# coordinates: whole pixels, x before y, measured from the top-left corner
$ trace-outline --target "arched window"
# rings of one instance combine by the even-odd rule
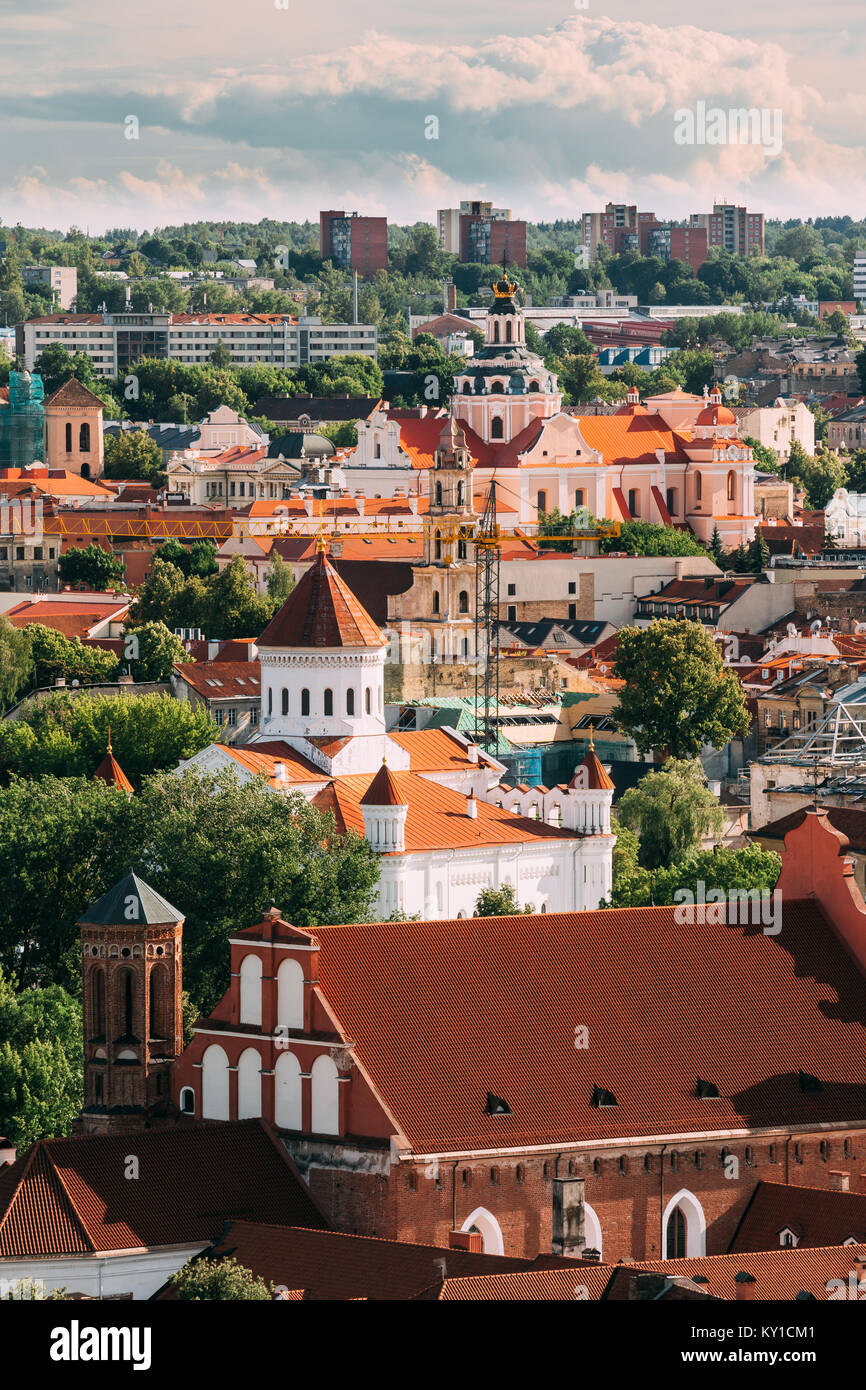
[[[303,969],[296,960],[286,959],[280,964],[277,974],[278,992],[277,1021],[280,1026],[286,1028],[303,1029],[304,1021]]]
[[[281,694],[281,712],[284,716],[288,714],[289,710],[289,693],[288,688],[283,687]]]
[[[68,421],[65,426],[65,449],[67,453],[72,453],[72,425]]]
[[[434,554],[436,561],[441,560],[442,556],[442,549],[441,532],[437,530],[435,533],[434,548]]]
[[[273,711],[273,688],[269,686],[268,691],[268,715],[271,716]]]
[[[702,475],[698,472],[695,476],[695,498],[697,502],[701,501],[702,495]]]
[[[169,1001],[168,973],[164,964],[152,967],[149,978],[149,1037],[153,1039],[164,1039],[169,1037],[171,1030],[171,1023]]]
[[[663,1218],[663,1229],[665,1233],[665,1246],[664,1259],[703,1256],[706,1250],[706,1222],[700,1202],[687,1189],[682,1189],[668,1201]]]
[[[549,818],[549,822],[551,825],[561,827],[562,825],[562,808],[559,803],[555,803],[550,809]]]
[[[353,688],[348,688],[346,695],[346,711],[348,716],[354,716],[355,712],[355,692]]]
[[[330,688],[326,688],[324,692],[324,715],[328,717],[333,715],[333,690]]]
[[[685,1258],[686,1253],[686,1227],[685,1218],[681,1208],[677,1206],[671,1214],[668,1221],[666,1231],[666,1248],[665,1259],[671,1259]]]
[[[87,462],[81,464],[80,472],[80,476],[85,479],[90,479],[91,473],[90,466]]]
[[[673,487],[669,487],[666,491],[666,503],[667,509],[671,517],[676,516],[678,510],[677,489]]]
[[[491,394],[504,394],[505,389],[503,383],[499,381],[494,381],[491,386]]]
[[[582,488],[575,491],[575,507],[578,508],[585,506],[585,492]]]
[[[310,712],[310,692],[308,688],[303,688],[301,692],[301,716],[309,716]]]
[[[536,380],[532,380],[529,384],[528,388],[529,392],[538,392],[540,389],[539,382]]]
[[[506,342],[512,342],[513,333],[511,320],[509,319],[506,323]]]
[[[499,330],[499,322],[495,320],[493,327],[493,339],[494,343],[499,343],[500,339]]]
[[[228,1059],[222,1047],[214,1043],[206,1049],[202,1058],[202,1117],[206,1119],[229,1120],[229,1080]]]
[[[248,1048],[241,1054],[238,1064],[238,1120],[260,1117],[262,1112],[261,1097],[261,1061],[259,1052],[254,1048]]]
[[[103,968],[99,967],[93,974],[92,983],[92,1015],[93,1037],[105,1038],[105,973]]]
[[[372,711],[372,703],[371,690],[368,686],[365,691],[365,714],[370,715]]]
[[[283,1129],[302,1130],[302,1093],[301,1070],[298,1058],[292,1052],[282,1052],[275,1063],[275,1098],[274,1117],[276,1126]]]
[[[123,1022],[123,1037],[133,1037],[134,1006],[134,979],[131,971],[125,970],[121,974],[119,981],[121,1006],[121,1015]]]
[[[735,499],[736,489],[736,475],[734,470],[729,470],[727,477],[727,500],[732,503]]]
[[[313,1063],[311,1075],[312,1079],[312,1132],[322,1134],[339,1134],[339,1084],[337,1068],[330,1056],[322,1054]]]
[[[457,484],[457,505],[461,507],[464,503],[465,497],[465,486],[462,480],[459,480]]]
[[[89,423],[85,422],[80,425],[79,436],[79,452],[90,452],[90,427]]]
[[[459,593],[459,612],[464,614],[469,612],[469,594],[467,590],[461,590]]]
[[[440,596],[438,591],[434,591],[432,598],[432,610],[434,615],[438,615],[440,612]]]
[[[639,495],[637,489],[630,489],[628,493],[627,506],[629,512],[633,518],[637,517],[639,513]]]
[[[437,506],[441,506],[443,501],[443,490],[441,481],[437,481],[435,488],[435,501]]]
[[[250,953],[243,957],[240,968],[240,1020],[241,1024],[261,1025],[262,1019],[262,961],[257,955]]]
[[[195,1110],[195,1094],[192,1087],[187,1086],[182,1088],[180,1092],[179,1102],[181,1112],[185,1114],[194,1114]]]
[[[501,1229],[495,1217],[487,1209],[478,1207],[464,1222],[460,1230],[465,1232],[474,1231],[481,1234],[483,1251],[486,1254],[504,1255],[504,1242]]]
[[[538,512],[541,513],[546,512],[547,508],[547,496],[545,490],[539,490],[537,494],[536,503]]]

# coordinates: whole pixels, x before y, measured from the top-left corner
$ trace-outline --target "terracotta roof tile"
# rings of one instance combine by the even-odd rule
[[[109,750],[92,775],[92,780],[101,780],[112,786],[131,793],[133,789],[132,785],[117,761]]]
[[[258,640],[261,647],[321,648],[361,647],[382,649],[386,644],[381,631],[324,555],[319,553],[313,565],[308,569]]]
[[[837,1278],[847,1282],[855,1256],[864,1254],[863,1247],[834,1247],[820,1249],[793,1248],[630,1264],[617,1267],[605,1295],[608,1300],[621,1301],[630,1297],[630,1284],[635,1275],[652,1272],[666,1273],[670,1277],[686,1277],[703,1276],[707,1282],[701,1286],[712,1296],[732,1300],[736,1298],[737,1273],[748,1273],[754,1278],[754,1298],[761,1301],[794,1300],[800,1291],[810,1293],[818,1300],[828,1300],[827,1282]]]
[[[141,1180],[131,1183],[124,1178],[124,1157],[130,1150],[130,1135],[78,1137],[40,1141],[0,1177],[0,1255],[7,1257],[84,1253],[217,1240],[226,1219],[232,1216],[322,1228],[327,1225],[283,1149],[259,1120],[208,1127],[145,1131],[135,1135],[135,1151],[141,1163]]]
[[[52,406],[72,407],[79,406],[96,406],[105,411],[105,403],[102,399],[74,378],[70,378],[43,402],[46,409]]]
[[[786,900],[780,935],[765,935],[759,928],[677,923],[672,907],[610,909],[580,913],[318,928],[321,988],[347,1036],[355,1038],[360,1059],[417,1153],[582,1142],[615,1138],[839,1121],[866,1112],[866,1042],[860,1022],[866,1011],[866,982],[815,903]],[[492,1117],[483,1112],[487,1091],[505,1097],[512,1114]],[[717,1084],[721,1097],[708,1102],[695,1095],[697,1073]],[[591,1102],[595,1085],[614,1092],[618,1105],[596,1109]],[[593,1048],[579,1051],[572,1046],[576,1022],[588,1026]],[[801,1091],[800,1070],[822,1079],[822,1091]],[[357,828],[359,793],[342,801]],[[478,822],[456,816],[453,825],[481,826],[485,807],[480,802]],[[479,1028],[477,1020],[496,1018],[497,1028]],[[543,995],[545,1027],[536,1024]]]
[[[401,799],[402,794],[398,787],[392,774],[385,763],[381,767],[372,779],[366,791],[360,801],[361,806],[399,806],[405,804]]]
[[[866,1245],[866,1192],[848,1192],[798,1186],[770,1180],[758,1182],[730,1246],[732,1252],[771,1250],[780,1248],[780,1232],[787,1226],[797,1230],[800,1238],[797,1248],[823,1247],[842,1244],[852,1236]],[[841,1167],[849,1167],[848,1163],[840,1158]]]

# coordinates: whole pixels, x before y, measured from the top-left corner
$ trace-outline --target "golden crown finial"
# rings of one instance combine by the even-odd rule
[[[591,721],[590,726],[589,750],[594,752],[594,725]]]
[[[320,532],[316,539],[316,551],[317,555],[325,555],[326,545],[324,536]]]

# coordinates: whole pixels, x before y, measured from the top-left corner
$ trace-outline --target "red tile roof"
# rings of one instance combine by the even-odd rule
[[[386,644],[381,631],[321,551],[258,640],[261,647],[322,648],[361,647],[382,649]]]
[[[435,1297],[442,1280],[436,1261],[444,1261],[448,1275],[463,1275],[472,1283],[477,1276],[499,1276],[513,1270],[531,1270],[537,1262],[525,1258],[490,1255],[409,1242],[239,1220],[233,1222],[215,1251],[222,1256],[234,1256],[239,1262],[273,1284],[304,1290],[305,1300],[347,1300],[351,1299],[404,1300],[427,1296]],[[565,1271],[574,1285],[587,1267],[569,1261]],[[563,1265],[567,1262],[546,1255],[545,1264]]]
[[[589,447],[600,452],[606,464],[615,463],[620,460],[657,465],[656,450],[663,449],[669,458],[687,461],[684,443],[689,442],[688,437],[666,425],[661,416],[656,414],[627,414],[576,416],[580,432]]]
[[[614,790],[614,784],[592,748],[590,748],[575,774],[572,785],[581,785],[593,790]],[[586,781],[584,782],[580,776],[580,768],[586,768]]]
[[[105,411],[105,402],[74,378],[70,378],[43,402],[45,409],[52,406],[67,407],[96,406],[101,410]]]
[[[722,1299],[736,1300],[737,1274],[746,1273],[754,1278],[753,1299],[761,1301],[794,1300],[801,1291],[812,1294],[816,1300],[826,1301],[830,1295],[826,1284],[834,1278],[846,1282],[853,1269],[853,1258],[864,1253],[863,1247],[835,1247],[819,1249],[779,1249],[761,1252],[687,1258],[676,1260],[635,1263],[616,1267],[604,1298],[619,1302],[632,1297],[630,1286],[635,1276],[644,1273],[663,1273],[672,1278],[702,1276],[707,1281],[701,1285],[707,1293]]]
[[[327,1225],[285,1152],[259,1120],[208,1127],[144,1131],[134,1136],[134,1150],[141,1165],[142,1179],[132,1183],[124,1177],[124,1159],[130,1150],[130,1136],[90,1136],[38,1141],[26,1154],[0,1173],[0,1256],[7,1258],[120,1251],[130,1248],[215,1241],[230,1216],[323,1228]]]
[[[355,1038],[359,1058],[417,1153],[584,1142],[614,1138],[832,1122],[866,1114],[866,1038],[859,1020],[866,1015],[866,982],[815,903],[787,900],[778,937],[750,927],[677,923],[672,907],[612,909],[580,913],[318,928],[321,989],[346,1035]],[[487,1092],[505,1097],[513,1113],[492,1117],[483,1112]],[[588,1026],[593,1047],[577,1051],[572,1043],[577,1023]],[[718,1086],[720,1099],[697,1098],[697,1074]],[[615,1107],[593,1106],[595,1085],[616,1095]],[[822,1091],[802,1091],[798,1075],[802,1071],[822,1080]],[[481,803],[477,822],[456,816],[453,825],[481,826]],[[496,1028],[478,1026],[495,1017]]]
[[[259,662],[219,660],[209,662],[175,663],[174,668],[178,675],[203,698],[210,701],[236,699],[245,697],[259,699],[261,695],[261,670]]]
[[[275,776],[276,764],[281,763],[284,767],[286,780],[290,782],[325,782],[328,775],[318,768],[290,745],[281,741],[271,741],[242,745],[216,745],[252,775],[265,775],[274,787],[285,784]]]
[[[827,819],[832,827],[847,838],[851,849],[861,852],[866,852],[866,810],[855,807],[843,807],[821,806],[821,812]],[[753,831],[754,838],[766,837],[783,841],[787,834],[801,824],[806,819],[807,811],[804,807],[785,816],[770,822]]]
[[[536,842],[580,838],[577,832],[565,830],[494,806],[478,799],[476,817],[467,816],[467,798],[463,794],[412,772],[396,772],[391,775],[399,805],[408,806],[404,837],[406,853]],[[369,787],[369,773],[336,777],[328,787],[313,798],[313,805],[334,811],[339,830],[364,834],[363,799]]]
[[[823,1247],[842,1244],[852,1236],[860,1243],[866,1244],[866,1192],[848,1192],[792,1185],[770,1179],[758,1183],[730,1245],[731,1252],[771,1250],[780,1248],[780,1232],[788,1226],[799,1235],[798,1248]],[[840,1157],[839,1161],[841,1169],[848,1169],[849,1163]]]
[[[361,806],[399,806],[404,804],[401,799],[401,792],[385,762],[372,779],[366,791],[360,801]]]
[[[91,780],[101,780],[110,785],[130,793],[133,791],[133,786],[112,754],[110,748],[94,772]]]

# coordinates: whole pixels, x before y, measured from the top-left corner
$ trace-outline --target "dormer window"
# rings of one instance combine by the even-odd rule
[[[506,1100],[500,1097],[488,1092],[484,1108],[484,1112],[489,1115],[494,1116],[511,1115],[512,1111]]]
[[[591,1103],[594,1108],[605,1108],[618,1106],[618,1102],[614,1094],[610,1091],[597,1085],[594,1085]]]

